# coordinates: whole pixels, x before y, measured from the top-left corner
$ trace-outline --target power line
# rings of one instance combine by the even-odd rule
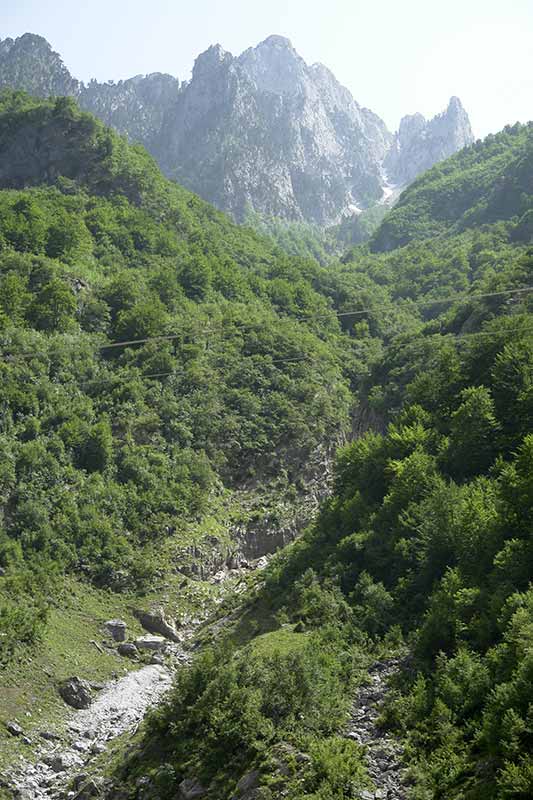
[[[440,299],[433,299],[413,301],[409,304],[422,307],[457,302],[463,299],[466,302],[472,300],[533,292],[533,286],[492,292],[451,296]],[[326,319],[333,315],[339,318],[374,313],[381,308],[387,308],[391,306],[382,304],[371,308],[340,312],[332,310],[329,314],[317,315],[297,315],[293,319],[302,320],[315,320]],[[100,347],[101,350],[131,346],[137,344],[145,344],[154,341],[168,341],[179,339],[183,334],[164,335],[134,340],[114,342]],[[248,324],[235,319],[232,324]],[[399,303],[398,299],[394,303]]]
[[[450,296],[445,298],[411,301],[409,306],[424,307],[464,301],[465,303],[472,300],[492,298],[502,296],[508,296],[516,294],[525,294],[533,292],[533,286],[491,292]],[[117,349],[132,346],[151,343],[151,342],[174,341],[188,335],[185,331],[178,334],[165,334],[149,337],[111,342],[97,348],[100,352],[113,349]],[[359,309],[351,311],[337,312],[332,309],[329,314],[317,315],[301,315],[292,318],[301,321],[313,321],[323,319],[328,319],[332,316],[339,318],[377,313],[381,309],[390,309],[390,305],[399,304],[399,299],[387,305],[383,304],[365,309]],[[228,320],[234,325],[245,325],[250,323],[239,320]],[[23,358],[32,358],[36,352],[28,354],[18,354],[14,357]],[[212,331],[213,327],[207,330]],[[403,299],[408,301],[408,297]]]
[[[533,292],[533,286],[507,290],[496,292],[481,293],[466,295],[457,295],[439,299],[418,300],[414,300],[410,302],[410,306],[422,307],[452,303],[462,300],[466,302],[472,300],[497,297],[521,293],[523,294]],[[389,308],[390,306],[382,304],[382,305],[367,309],[342,312],[334,312],[337,317],[342,317],[366,314],[367,313],[373,313],[380,308]],[[390,301],[397,304],[400,300],[409,301],[409,298],[400,298],[395,301]],[[315,317],[315,319],[322,318],[326,318],[324,317]]]
[[[435,336],[441,336],[444,340],[447,336],[449,340],[455,342],[459,340],[470,339],[480,336],[485,337],[500,338],[512,333],[533,331],[533,326],[518,326],[514,328],[508,328],[501,331],[483,331],[460,334],[446,333],[442,334],[437,332],[436,333],[427,335],[426,341],[430,341],[430,337]],[[274,364],[279,363],[302,362],[306,361],[314,364],[319,363],[319,359],[311,356],[304,356],[304,357],[274,360],[269,363]],[[142,374],[141,378],[152,379],[165,377],[169,377],[175,374],[175,371],[149,374]],[[424,336],[424,332],[420,331],[411,335],[414,337],[420,337]],[[252,354],[255,355],[265,355],[263,354]],[[422,344],[426,342],[419,343]]]

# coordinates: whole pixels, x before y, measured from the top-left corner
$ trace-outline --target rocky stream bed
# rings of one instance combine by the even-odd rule
[[[94,761],[108,748],[110,742],[125,734],[133,735],[149,709],[158,704],[171,686],[174,672],[189,659],[184,645],[187,639],[184,635],[184,644],[167,643],[165,662],[147,665],[105,685],[88,708],[70,712],[66,732],[59,735],[52,731],[41,731],[36,760],[24,759],[13,767],[8,779],[9,789],[17,800],[62,800],[76,797],[80,800],[99,796],[99,781]]]
[[[157,705],[171,687],[174,671],[189,660],[185,645],[169,644],[167,663],[148,665],[106,685],[88,709],[71,712],[66,734],[60,736],[50,732],[45,732],[35,761],[23,760],[13,768],[9,782],[13,797],[19,800],[64,800],[71,798],[81,800],[100,796],[101,779],[94,763],[114,739],[125,734],[133,735],[149,709]],[[400,659],[388,659],[374,663],[370,670],[368,683],[361,687],[356,697],[345,735],[365,747],[368,771],[376,788],[360,792],[359,800],[408,800],[410,782],[403,760],[403,751],[399,741],[379,726],[379,716],[391,680],[401,667]]]
[[[363,791],[360,796],[360,800],[408,800],[410,780],[403,762],[403,749],[398,740],[380,727],[378,723],[383,702],[388,692],[391,679],[399,671],[401,664],[400,659],[388,659],[374,663],[369,672],[369,681],[359,691],[353,707],[350,721],[345,735],[365,747],[368,772],[375,786],[375,791]]]

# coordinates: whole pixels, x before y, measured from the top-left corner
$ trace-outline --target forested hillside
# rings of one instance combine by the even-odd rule
[[[344,735],[357,689],[371,661],[399,653],[403,659],[395,690],[389,695],[382,723],[403,740],[410,774],[400,796],[462,800],[525,800],[533,795],[531,722],[533,526],[533,248],[524,226],[533,197],[516,165],[532,143],[531,125],[496,137],[503,164],[495,184],[508,186],[505,204],[492,202],[498,192],[486,176],[484,211],[476,196],[475,209],[461,208],[433,238],[413,232],[411,244],[379,256],[358,248],[331,274],[338,308],[360,309],[360,315],[340,318],[352,341],[368,343],[368,371],[356,388],[360,404],[388,424],[385,432],[371,431],[339,451],[333,494],[304,536],[278,556],[243,604],[224,607],[226,631],[178,680],[173,697],[152,719],[145,741],[115,778],[127,797],[141,797],[133,787],[141,775],[148,776],[149,797],[170,798],[195,786],[199,796],[253,800],[379,797],[366,770],[364,748]],[[463,166],[475,156],[470,150],[442,166],[449,187],[460,185]],[[420,207],[428,220],[440,206],[434,171],[418,187],[433,186],[430,208]],[[475,155],[479,173],[492,174],[493,143]],[[408,194],[384,223],[384,229],[410,207]],[[382,747],[383,770],[392,768]],[[478,224],[462,224],[470,212]]]
[[[151,158],[66,100],[40,101],[8,91],[0,99],[0,439],[0,662],[5,669],[38,651],[49,635],[49,616],[64,600],[62,589],[71,578],[107,597],[142,590],[159,576],[166,543],[186,521],[198,525],[211,514],[221,518],[236,492],[269,493],[294,506],[312,480],[326,483],[328,454],[340,444],[332,495],[301,539],[278,554],[265,571],[249,579],[247,594],[228,597],[200,634],[192,666],[180,668],[174,691],[115,770],[109,797],[160,800],[204,796],[213,800],[338,800],[375,797],[362,745],[343,735],[357,689],[373,660],[400,654],[403,663],[385,721],[405,743],[412,800],[527,800],[533,793],[531,713],[533,426],[533,269],[531,161],[533,126],[518,126],[452,158],[414,184],[382,224],[371,245],[353,248],[339,263],[318,250],[324,266],[309,256],[317,241],[303,229],[304,254],[286,255],[269,239],[236,225],[198,198],[162,177]]]
[[[68,100],[38,103],[19,93],[3,95],[0,117],[0,218],[2,383],[2,526],[0,535],[2,659],[8,658],[16,645],[34,640],[44,620],[50,580],[64,569],[80,572],[98,584],[118,588],[149,580],[151,565],[145,551],[175,528],[176,518],[200,518],[214,495],[251,480],[288,487],[286,471],[308,468],[314,453],[340,439],[348,428],[350,408],[349,381],[358,368],[355,357],[346,364],[339,326],[327,300],[314,287],[323,274],[316,263],[292,260],[250,231],[239,228],[196,197],[164,179],[144,150],[132,147]]]
[[[425,173],[404,191],[397,206],[388,216],[372,239],[372,249],[377,251],[390,250],[413,241],[434,237],[503,220],[519,217],[522,223],[515,233],[517,238],[528,242],[531,238],[531,197],[533,182],[533,140],[530,127],[517,124],[496,135],[489,135],[485,140],[476,142]]]

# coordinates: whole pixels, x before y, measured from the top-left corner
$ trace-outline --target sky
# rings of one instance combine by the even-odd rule
[[[79,79],[117,80],[138,74],[160,71],[188,80],[196,56],[217,42],[235,55],[275,33],[288,37],[308,63],[323,62],[350,91],[357,101],[380,115],[392,131],[397,129],[401,116],[419,111],[429,118],[445,108],[451,95],[459,96],[469,114],[476,137],[500,130],[504,125],[533,120],[533,0],[301,0],[107,0],[0,0],[0,38],[14,37],[29,31],[44,36],[61,55],[72,74]]]

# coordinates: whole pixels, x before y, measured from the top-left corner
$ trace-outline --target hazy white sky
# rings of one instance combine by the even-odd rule
[[[468,111],[477,137],[499,130],[506,124],[533,119],[533,0],[259,0],[48,0],[0,0],[0,38],[15,37],[27,31],[44,35],[61,55],[72,73],[80,79],[117,79],[160,70],[188,80],[195,57],[214,42],[236,54],[274,33],[285,35],[308,62],[320,61],[327,65],[359,101],[383,117],[391,129],[395,129],[402,115],[419,111],[428,116],[443,110],[451,94],[459,95]]]

